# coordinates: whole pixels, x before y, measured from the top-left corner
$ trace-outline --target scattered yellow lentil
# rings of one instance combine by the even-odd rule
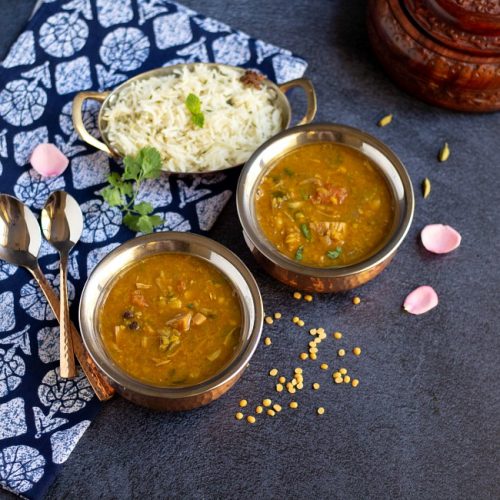
[[[298,367],[294,369],[294,373],[297,374],[302,374],[303,372],[302,368]]]
[[[270,337],[266,337],[264,340],[264,344],[267,346],[270,346],[272,343],[272,341]]]
[[[345,350],[343,349],[339,349],[338,352],[338,356],[341,357],[345,356]]]
[[[301,353],[299,357],[300,357],[301,360],[305,360],[309,358],[307,357],[309,357],[307,353],[303,352],[304,353]]]
[[[279,384],[276,384],[276,391],[278,392],[282,392],[283,390],[283,385],[281,383],[277,383]]]
[[[313,300],[313,296],[308,294],[304,296],[304,300],[308,302],[311,302]]]
[[[357,387],[359,384],[359,380],[357,379],[353,379],[351,383],[352,387]]]
[[[320,332],[319,335],[319,339],[316,341],[318,342],[327,338],[327,334],[324,332]]]
[[[312,360],[316,360],[317,358],[317,357],[316,353],[311,353],[310,355],[310,359]]]
[[[342,333],[338,331],[337,331],[333,333],[333,337],[337,340],[340,340],[342,337]]]
[[[294,298],[298,300],[300,300],[302,298],[302,294],[301,293],[296,291],[296,292],[293,293],[293,298]]]
[[[317,354],[318,350],[318,348],[316,347],[313,347],[309,348],[309,353],[312,353]]]
[[[235,418],[238,420],[242,420],[244,417],[243,413],[239,412],[238,411],[235,415]]]
[[[292,409],[297,409],[298,407],[298,403],[294,401],[292,401],[289,403],[289,407]]]
[[[244,399],[239,402],[239,406],[243,408],[244,406],[245,408],[248,404],[247,400]]]
[[[297,323],[298,326],[302,327],[306,324],[305,323],[303,320],[299,320]]]
[[[268,324],[273,324],[273,318],[269,316],[266,316],[265,318],[265,322]]]
[[[295,394],[296,392],[295,386],[294,388],[292,385],[292,387],[288,389],[288,392],[291,394]]]
[[[360,297],[356,296],[352,299],[353,304],[356,305],[360,304],[361,300]]]
[[[343,380],[346,384],[350,383],[351,379],[349,375],[345,375]]]
[[[284,384],[286,382],[286,378],[284,376],[280,376],[282,377],[279,377],[278,381],[280,382],[278,383]]]
[[[320,366],[321,369],[323,370],[327,370],[329,368],[328,364],[324,363],[323,362]]]
[[[280,319],[282,318],[282,314],[279,312],[275,312],[274,314],[274,318],[276,319]]]
[[[278,370],[275,368],[274,368],[269,371],[269,375],[274,377],[275,376],[278,374]]]
[[[298,382],[297,383],[297,378],[296,380],[295,378],[291,380],[291,384],[292,386],[296,386]]]
[[[256,407],[255,411],[257,414],[261,414],[263,411],[263,407],[259,405],[259,406]]]
[[[264,407],[268,407],[271,406],[272,402],[272,400],[268,398],[267,398],[263,400],[262,403]]]
[[[359,347],[355,347],[353,350],[353,354],[357,356],[359,356],[361,353],[361,348]]]
[[[250,415],[248,416],[247,417],[247,422],[251,424],[255,423],[256,422],[256,418],[254,416]]]
[[[340,368],[339,370],[340,374],[345,375],[347,374],[347,369],[345,368]]]
[[[341,373],[338,371],[337,371],[332,374],[332,378],[335,379],[341,377]]]
[[[298,388],[296,389],[302,390],[303,388],[304,387],[302,382],[299,382],[296,387]]]
[[[317,407],[317,414],[319,415],[323,415],[325,413],[325,409],[323,407],[319,407],[318,409]]]
[[[341,384],[343,381],[342,377],[338,377],[334,379],[334,382],[337,384]]]
[[[313,328],[309,330],[309,333],[314,336],[315,335],[317,334],[317,330],[314,328]]]
[[[277,404],[274,404],[273,407],[274,411],[279,412],[283,409],[282,408],[281,405]]]
[[[309,347],[314,347],[316,346],[316,342],[315,341],[311,341],[308,343]]]
[[[292,318],[292,322],[294,323],[298,323],[300,319],[298,318],[300,317],[295,316]]]
[[[316,382],[312,384],[312,386],[314,390],[318,390],[320,388],[320,384]]]
[[[267,412],[268,415],[271,416],[275,416],[276,414],[276,412],[274,410],[270,409],[268,409]]]

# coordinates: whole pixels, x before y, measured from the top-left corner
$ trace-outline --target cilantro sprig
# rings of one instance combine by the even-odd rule
[[[101,195],[109,205],[120,208],[123,213],[123,222],[131,231],[146,233],[151,233],[155,227],[163,223],[162,217],[158,215],[152,215],[154,208],[151,204],[143,201],[136,204],[136,198],[142,182],[147,179],[155,179],[161,174],[161,157],[158,151],[152,147],[145,147],[140,149],[136,156],[129,155],[124,158],[124,170],[122,174],[115,172],[111,173],[107,178],[109,185],[102,190]]]
[[[191,120],[193,124],[201,128],[204,126],[205,117],[201,109],[201,102],[198,96],[192,93],[190,93],[185,100],[185,104],[188,110],[191,114]]]

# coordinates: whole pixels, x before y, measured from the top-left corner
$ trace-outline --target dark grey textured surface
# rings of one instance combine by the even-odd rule
[[[85,434],[49,492],[48,498],[314,498],[499,498],[500,387],[499,352],[499,288],[500,115],[473,115],[457,114],[427,106],[402,93],[387,80],[369,52],[364,23],[365,2],[358,0],[202,1],[186,0],[185,4],[268,41],[290,49],[309,59],[308,75],[316,85],[319,102],[318,120],[341,122],[362,128],[385,141],[404,161],[412,177],[417,195],[416,215],[410,234],[392,265],[379,278],[357,291],[364,301],[356,307],[351,304],[352,294],[316,297],[312,304],[292,300],[290,290],[268,278],[256,267],[241,238],[234,202],[229,203],[212,236],[230,247],[250,266],[260,284],[267,312],[282,311],[284,319],[264,331],[274,339],[271,347],[260,346],[241,382],[223,398],[208,407],[182,415],[157,414],[134,406],[119,398],[109,401]],[[321,346],[319,359],[339,367],[334,348],[361,345],[364,354],[358,359],[348,355],[342,363],[362,382],[357,389],[332,384],[328,373],[320,371],[317,363],[304,363],[307,386],[314,381],[322,383],[320,391],[304,390],[298,396],[300,410],[284,412],[276,418],[260,418],[254,427],[232,419],[240,398],[247,398],[253,406],[265,396],[275,396],[267,370],[273,366],[286,371],[300,364],[297,355],[307,346],[308,336],[289,321],[296,312],[305,320],[308,327],[323,326],[330,332],[337,328],[346,335],[336,344],[330,339]],[[440,257],[428,255],[417,243],[419,231],[426,223],[450,223],[463,234],[463,244],[455,253]],[[420,284],[432,284],[440,295],[440,306],[422,317],[403,314],[400,306],[406,294]],[[12,37],[32,1],[0,0],[6,14],[0,18],[0,40]],[[453,152],[446,164],[436,162],[436,153],[445,138]],[[428,175],[434,189],[428,201],[420,197],[420,181]],[[375,121],[386,111],[396,114],[392,125],[380,130]],[[327,412],[320,418],[313,411],[320,404]]]

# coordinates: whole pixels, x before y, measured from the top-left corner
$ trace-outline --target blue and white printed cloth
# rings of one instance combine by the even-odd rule
[[[38,214],[51,190],[66,189],[80,202],[85,221],[81,242],[71,254],[68,285],[74,321],[80,292],[89,273],[106,254],[133,234],[121,225],[121,211],[107,205],[98,194],[111,169],[119,168],[104,154],[91,149],[79,140],[72,126],[71,113],[72,100],[76,92],[86,89],[109,89],[136,74],[156,67],[182,62],[207,61],[257,68],[279,83],[298,77],[305,71],[306,62],[287,51],[255,39],[220,22],[200,15],[184,6],[164,0],[44,0],[0,66],[0,191],[15,194]],[[0,484],[6,489],[30,498],[41,498],[53,480],[57,467],[65,461],[101,406],[83,375],[69,381],[58,377],[58,325],[40,290],[25,271],[0,261]],[[145,183],[139,198],[149,201],[164,218],[165,224],[157,230],[208,232],[235,188],[236,173],[200,177],[164,175],[159,179]],[[59,178],[42,178],[28,165],[33,146],[43,142],[54,142],[71,160],[70,168]],[[58,287],[58,264],[56,252],[45,242],[40,253],[42,267],[49,281]],[[84,113],[87,128],[96,135],[96,105],[89,104]]]

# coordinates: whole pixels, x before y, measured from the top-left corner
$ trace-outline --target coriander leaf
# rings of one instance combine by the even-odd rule
[[[152,179],[157,178],[160,174],[162,165],[160,153],[154,148],[150,147],[146,147],[141,150],[142,154],[142,170],[143,178],[148,179]]]
[[[303,254],[304,248],[301,244],[301,246],[299,246],[296,252],[295,256],[295,260],[300,261],[303,259]]]
[[[131,230],[138,233],[139,229],[138,224],[139,216],[128,213],[123,217],[123,223]]]
[[[284,170],[284,172],[287,176],[292,177],[294,174],[293,170],[289,169],[291,168],[285,167]]]
[[[124,161],[123,159],[125,168],[122,178],[124,180],[138,180],[141,170],[140,152],[136,157],[129,155],[125,156]]]
[[[164,220],[163,219],[160,215],[153,215],[149,217],[151,222],[154,227],[156,227],[162,224],[163,224]]]
[[[195,125],[201,128],[203,128],[204,124],[204,116],[202,113],[192,114],[191,120],[193,123]]]
[[[154,227],[149,216],[146,215],[142,215],[138,218],[137,222],[137,226],[140,232],[147,234],[151,233],[152,232]]]
[[[327,251],[326,255],[331,259],[336,259],[340,256],[342,252],[342,248],[338,246],[335,250],[331,250]]]
[[[120,174],[116,172],[112,172],[107,178],[108,183],[115,187],[119,187],[122,185],[122,181],[121,176]]]
[[[192,93],[190,93],[187,97],[185,101],[185,104],[187,108],[193,115],[200,114],[201,112],[201,102],[199,98],[199,97]]]
[[[134,204],[133,210],[141,215],[148,215],[152,212],[154,208],[153,207],[150,203],[145,202],[141,202],[135,205]]]
[[[120,186],[119,188],[123,196],[133,197],[134,192],[133,191],[133,183],[131,182],[123,182]]]
[[[120,190],[121,189],[109,186],[104,188],[101,194],[104,200],[111,206],[118,206],[123,204],[123,201]]]
[[[311,240],[311,234],[308,225],[305,223],[304,223],[300,225],[300,229],[302,233],[307,240]]]

